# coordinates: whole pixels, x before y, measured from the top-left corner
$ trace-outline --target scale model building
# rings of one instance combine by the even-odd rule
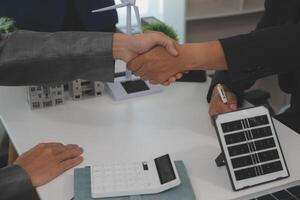
[[[28,102],[31,108],[31,109],[35,109],[49,107],[64,104],[65,101],[64,96],[64,85],[52,85],[50,86],[44,85],[42,86],[31,86],[27,87],[27,90]]]
[[[70,81],[69,86],[70,94],[73,100],[80,100],[87,97],[95,96],[99,96],[103,94],[104,90],[104,85],[102,82],[96,81],[90,81],[79,79],[76,80],[71,82]]]
[[[31,109],[35,109],[48,107],[60,105],[65,103],[65,94],[64,85],[45,85],[41,86],[31,86],[27,87],[28,102],[31,108]],[[97,81],[90,81],[79,79],[73,81],[68,84],[69,88],[69,94],[73,100],[81,100],[87,97],[94,97],[102,95],[104,91],[104,83]]]

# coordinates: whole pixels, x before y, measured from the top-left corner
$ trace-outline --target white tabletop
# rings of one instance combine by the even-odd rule
[[[209,83],[177,83],[158,94],[119,102],[115,102],[107,95],[77,102],[69,101],[64,105],[56,107],[31,111],[26,101],[25,89],[21,87],[0,87],[0,115],[10,137],[18,152],[22,153],[41,142],[51,142],[74,143],[81,145],[85,151],[84,155],[85,161],[80,167],[102,162],[150,159],[159,155],[170,153],[178,160],[183,160],[186,166],[196,195],[198,200],[226,200],[233,199],[264,190],[300,180],[300,162],[299,158],[300,148],[300,136],[276,121],[275,123],[291,175],[290,178],[239,192],[233,192],[228,175],[225,167],[217,168],[214,161],[220,152],[219,144],[213,127],[207,114],[208,108],[206,101],[206,94]],[[50,183],[37,189],[42,200],[67,200],[73,198],[73,170],[70,170]]]

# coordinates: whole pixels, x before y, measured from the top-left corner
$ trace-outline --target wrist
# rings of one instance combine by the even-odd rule
[[[199,68],[199,60],[197,59],[195,55],[197,54],[197,49],[196,44],[182,44],[184,45],[179,45],[178,44],[177,49],[179,52],[179,57],[182,63],[181,65],[182,67],[181,71],[188,71],[192,70],[197,69],[198,66]]]
[[[126,47],[129,40],[130,36],[123,34],[119,33],[115,33],[113,36],[113,41],[112,50],[114,59],[120,59],[124,61],[128,61],[129,58],[126,58],[126,52],[127,54]]]
[[[185,58],[184,59],[184,64],[185,70],[189,71],[190,70],[227,70],[227,64],[223,50],[223,49],[219,41],[213,41],[211,42],[200,43],[194,44],[189,44],[181,45],[179,49],[180,49],[180,55]]]

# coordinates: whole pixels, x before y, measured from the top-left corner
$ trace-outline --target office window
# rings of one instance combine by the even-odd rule
[[[178,32],[181,43],[185,41],[185,0],[176,0],[176,3],[174,3],[174,0],[136,0],[136,3],[139,8],[141,17],[153,16],[161,20],[174,27],[177,32]],[[118,10],[119,20],[118,27],[124,27],[126,24],[126,8],[121,8],[119,9]],[[133,10],[132,11],[132,17],[133,25],[137,24],[136,21]],[[115,3],[118,4],[120,3],[120,0],[115,0]]]

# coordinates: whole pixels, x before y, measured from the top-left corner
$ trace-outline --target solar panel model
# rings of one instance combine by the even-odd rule
[[[266,195],[251,199],[252,200],[300,200],[300,185],[296,185],[298,186],[290,187],[286,189],[271,193]]]
[[[214,117],[215,119],[215,125],[220,144],[232,185],[233,189],[237,191],[265,183],[289,177],[289,173],[275,129],[272,119],[267,108],[260,106],[223,114]]]

